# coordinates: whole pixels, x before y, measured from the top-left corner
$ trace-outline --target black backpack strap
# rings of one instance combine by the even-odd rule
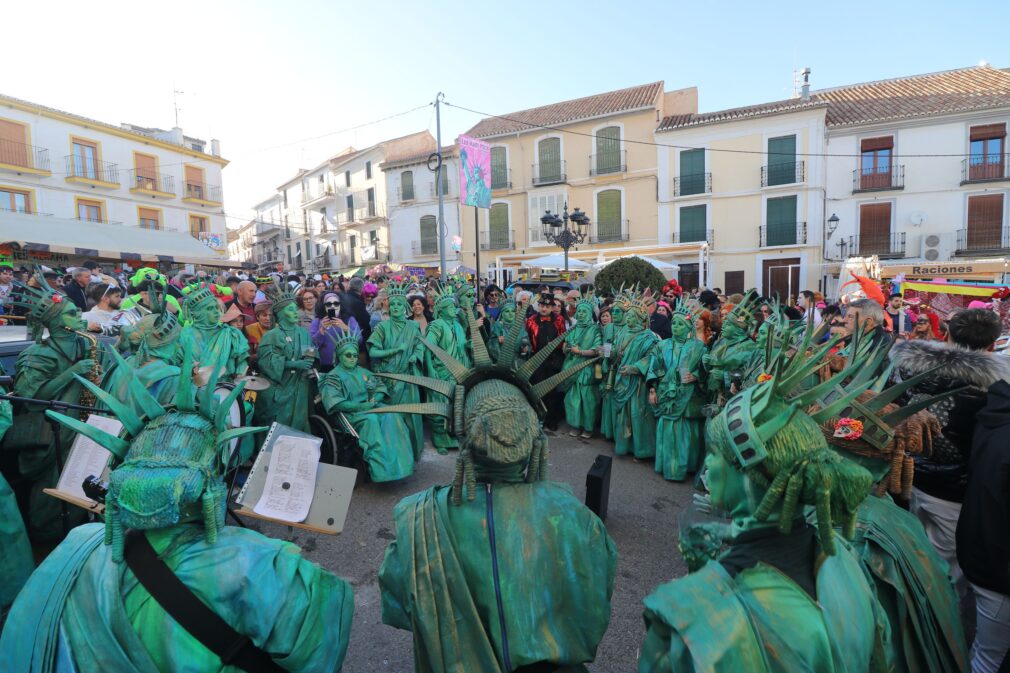
[[[130,531],[127,536],[124,554],[125,562],[140,583],[173,619],[208,649],[220,657],[222,663],[240,668],[249,673],[287,673],[266,652],[256,646],[249,637],[238,633],[194,594],[158,556],[143,531]]]

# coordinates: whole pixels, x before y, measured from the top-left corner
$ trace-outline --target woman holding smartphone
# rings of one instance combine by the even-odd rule
[[[354,317],[345,317],[342,313],[341,299],[339,294],[332,292],[326,292],[323,297],[322,301],[316,304],[316,318],[312,321],[309,330],[313,342],[319,353],[319,372],[329,372],[336,364],[335,342],[341,337],[350,331],[359,332],[358,324]]]

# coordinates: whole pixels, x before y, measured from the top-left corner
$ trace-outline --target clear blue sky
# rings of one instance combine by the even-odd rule
[[[1010,42],[1001,33],[1010,23],[1010,2],[1000,0],[949,2],[676,2],[526,1],[484,2],[236,1],[186,0],[164,6],[114,0],[94,3],[60,0],[5,8],[7,26],[24,26],[6,43],[7,52],[22,54],[0,76],[1,92],[109,122],[168,127],[173,125],[172,85],[180,90],[180,124],[189,135],[219,138],[232,164],[224,172],[226,210],[235,218],[247,217],[251,207],[302,166],[307,168],[348,145],[358,146],[434,126],[430,108],[350,133],[308,139],[425,104],[441,89],[448,100],[478,110],[502,113],[662,79],[668,89],[698,86],[702,112],[789,97],[794,69],[811,66],[814,89],[973,65],[984,59],[999,67],[1010,67]],[[476,116],[448,108],[443,117],[443,139],[448,142],[475,122]]]

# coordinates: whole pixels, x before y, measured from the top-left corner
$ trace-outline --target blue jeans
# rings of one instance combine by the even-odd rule
[[[977,615],[976,636],[971,648],[971,657],[972,673],[997,673],[1004,658],[1010,648],[1010,597],[972,584],[976,600]]]

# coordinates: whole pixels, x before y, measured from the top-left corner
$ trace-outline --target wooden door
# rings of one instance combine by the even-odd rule
[[[26,143],[26,127],[21,124],[0,119],[0,163],[17,166],[30,167],[28,147]]]
[[[769,297],[777,295],[781,301],[786,302],[790,305],[794,304],[800,289],[799,284],[800,258],[780,258],[776,259],[763,261],[762,288],[762,294]]]
[[[973,197],[968,198],[967,240],[967,250],[995,250],[1003,247],[1003,194],[993,194]]]
[[[858,254],[862,256],[889,254],[891,245],[891,203],[884,203],[862,204],[860,208]]]

